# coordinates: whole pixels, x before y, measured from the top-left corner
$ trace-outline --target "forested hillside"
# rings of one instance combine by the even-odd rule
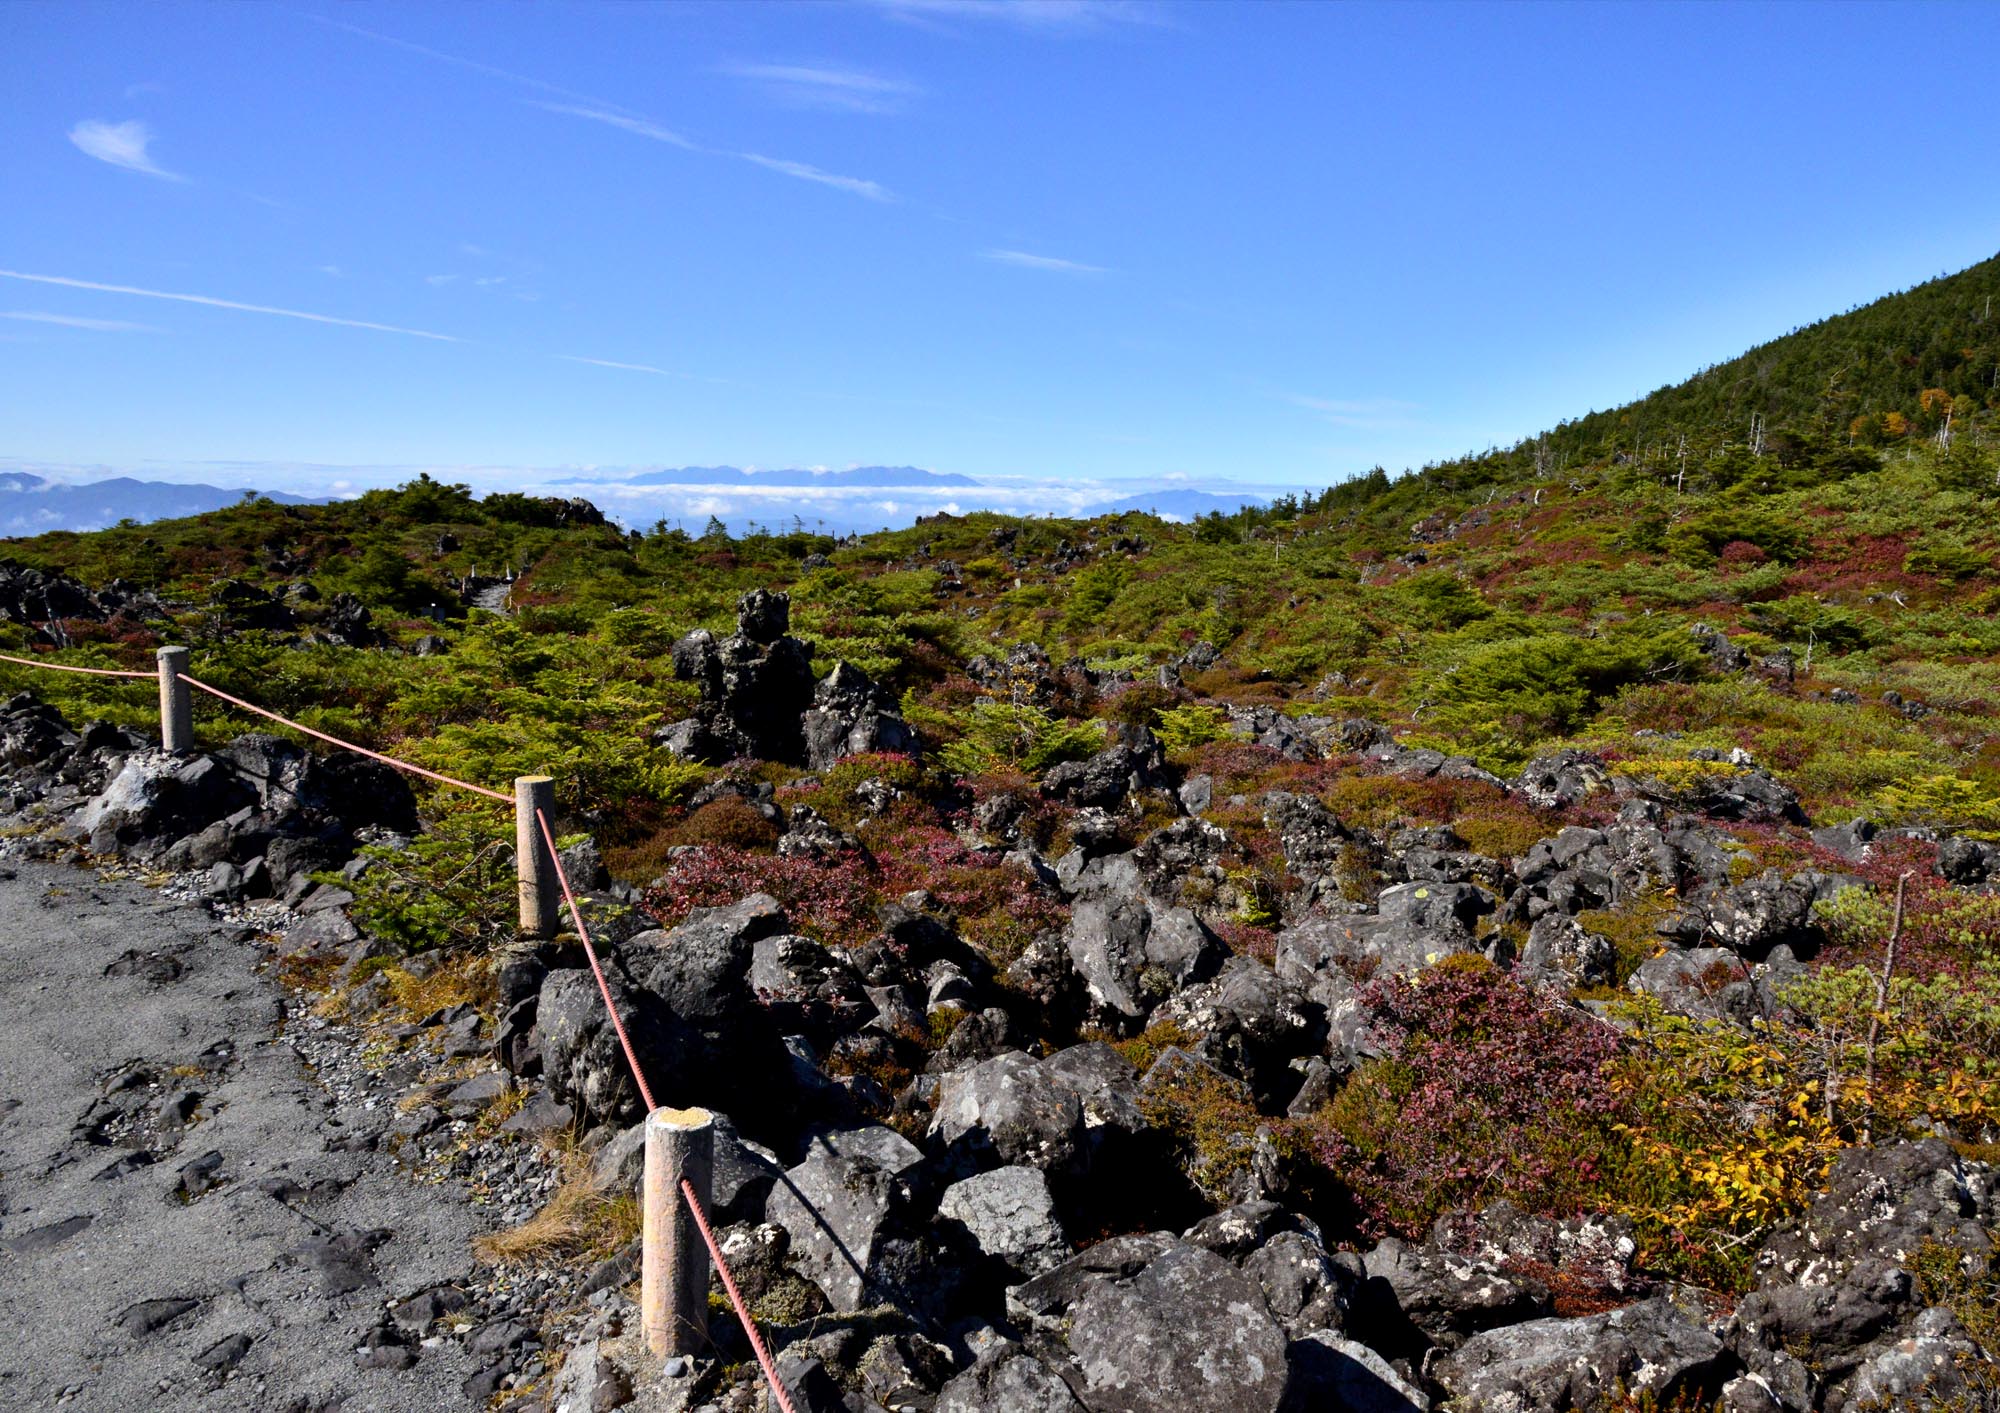
[[[565,827],[594,837],[622,889],[599,897],[609,927],[677,926],[694,910],[770,893],[819,960],[789,980],[758,972],[766,1009],[826,1087],[799,1112],[896,1127],[952,1175],[1043,1168],[1061,1227],[1047,1262],[991,1251],[993,1280],[1014,1286],[1102,1239],[1194,1222],[1252,1200],[1312,1218],[1314,1242],[1365,1253],[1401,1304],[1385,1313],[1336,1261],[1345,1327],[1412,1390],[1498,1408],[1490,1371],[1525,1320],[1603,1352],[1610,1309],[1645,1310],[1651,1350],[1575,1406],[1899,1407],[1886,1360],[1899,1338],[1933,1351],[1940,1399],[1990,1390],[1992,1275],[1984,1163],[2000,1140],[2000,259],[1756,348],[1628,407],[1592,414],[1499,452],[1392,477],[1377,473],[1257,510],[1178,525],[1135,513],[1086,521],[938,516],[909,530],[838,540],[808,534],[621,532],[585,504],[492,495],[427,480],[327,507],[250,502],[195,519],[5,543],[0,651],[145,668],[163,643],[189,644],[197,676],[290,716],[426,765],[503,786],[529,772],[556,778]],[[432,953],[470,968],[512,925],[506,872],[468,877],[464,860],[512,838],[478,801],[424,799],[425,829],[349,879],[356,923],[394,948],[336,983]],[[1084,1046],[1123,1074],[1114,1126],[1138,1145],[1092,1159],[1076,1138],[979,1142],[986,1069],[1054,1065]],[[1955,1183],[1974,1196],[1906,1219],[1909,1252],[1896,1294],[1847,1250],[1825,1278],[1871,1302],[1867,1319],[1815,1315],[1797,1279],[1809,1224],[1839,1222],[1878,1177],[1894,1200]],[[582,1126],[629,1122],[635,1100],[539,995],[535,1073]],[[923,1187],[893,1219],[946,1245],[879,1273],[953,1316],[1001,1319],[986,1277],[951,1286],[947,1242]],[[150,730],[146,687],[0,668],[74,726],[93,718]],[[25,749],[13,809],[46,824],[79,799]],[[1112,1358],[1086,1349],[1085,1295],[1064,1333],[1029,1321],[1044,1360]],[[1512,1293],[1477,1310],[1438,1292],[1472,1261]],[[729,1109],[725,1065],[678,1070],[688,1101]],[[261,724],[203,706],[203,740],[214,745]],[[786,1164],[801,1160],[799,1130],[756,1132]],[[794,1299],[850,1309],[829,1278]],[[601,1256],[623,1229],[566,1238]]]

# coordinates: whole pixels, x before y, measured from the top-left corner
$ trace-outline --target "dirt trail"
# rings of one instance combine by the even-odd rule
[[[387,1155],[343,1139],[380,1129],[380,1116],[342,1111],[284,1038],[284,990],[254,969],[264,954],[235,928],[132,884],[57,862],[0,861],[0,1332],[0,1407],[107,1410],[452,1410],[473,1406],[459,1386],[474,1366],[453,1341],[357,1356],[389,1302],[468,1278],[476,1219],[455,1187],[414,1185]]]

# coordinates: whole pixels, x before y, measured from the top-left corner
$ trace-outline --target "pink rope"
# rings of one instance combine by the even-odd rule
[[[584,947],[606,1008],[649,1115],[657,1107],[612,997],[606,978],[576,902],[560,858],[548,820],[542,810],[536,809],[536,818],[545,841],[574,924]]]
[[[775,1399],[784,1413],[797,1413],[778,1375],[769,1351],[753,1319],[748,1311],[710,1228],[692,1184],[683,1178],[681,1185],[682,1191],[740,1322],[750,1340],[754,1352]]]
[[[57,663],[0,653],[0,660],[55,671],[119,678],[152,678],[158,676],[155,672],[103,669]]]
[[[422,768],[313,729],[231,695],[186,674],[177,674],[181,681],[200,689],[239,708],[289,727],[304,734],[375,760],[397,769],[507,803],[513,803],[512,796]]]
[[[545,813],[538,808],[535,814],[573,922],[586,953],[606,1009],[648,1113],[658,1108],[623,1024],[556,847],[554,835]],[[711,1230],[694,1187],[683,1178],[681,1186],[697,1226],[782,1413],[797,1413],[778,1377],[769,1350],[748,1311]]]

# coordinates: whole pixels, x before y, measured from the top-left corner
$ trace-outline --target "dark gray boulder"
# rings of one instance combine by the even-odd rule
[[[1342,1029],[1342,1018],[1350,1013],[1357,985],[1382,977],[1411,975],[1453,954],[1486,950],[1474,933],[1454,921],[1449,908],[1442,907],[1422,915],[1439,921],[1427,927],[1405,915],[1352,914],[1310,917],[1284,926],[1277,934],[1273,967],[1279,977],[1304,988],[1310,999],[1325,1007],[1336,1030]]]
[[[1667,1010],[1699,1019],[1747,1019],[1756,1012],[1757,1000],[1754,978],[1745,962],[1736,953],[1717,946],[1681,951],[1670,951],[1640,964],[1628,982],[1628,990],[1656,998]]]
[[[1965,1161],[1940,1139],[1845,1149],[1834,1161],[1826,1189],[1800,1220],[1774,1233],[1759,1254],[1760,1287],[1738,1302],[1731,1339],[1747,1364],[1757,1369],[1772,1356],[1808,1348],[1822,1388],[1839,1386],[1855,1369],[1914,1333],[1920,1309],[1913,1267],[1920,1252],[1956,1251],[1972,1267],[1988,1260],[1993,1249],[1989,1231],[1999,1213],[1990,1168]]]
[[[1233,705],[1228,708],[1231,734],[1237,738],[1276,753],[1286,759],[1301,762],[1321,759],[1319,738],[1322,732],[1329,732],[1335,724],[1323,718],[1294,718],[1273,707],[1265,705]]]
[[[1987,1358],[1949,1309],[1934,1306],[1918,1315],[1906,1333],[1871,1353],[1843,1389],[1843,1407],[1856,1410],[1885,1409],[1934,1410],[1938,1412],[1980,1406],[1982,1394],[1990,1397],[1990,1372],[1973,1372]]]
[[[1471,934],[1481,918],[1495,911],[1496,901],[1490,892],[1476,884],[1464,882],[1435,883],[1418,881],[1384,888],[1377,899],[1377,911],[1381,918],[1430,933]]]
[[[792,807],[787,817],[786,831],[779,839],[777,849],[779,856],[787,858],[803,857],[825,862],[835,860],[844,854],[853,854],[863,850],[859,840],[852,835],[840,830],[810,805],[799,804]]]
[[[1216,974],[1228,952],[1219,939],[1187,909],[1166,907],[1143,897],[1092,898],[1076,904],[1066,936],[1071,958],[1096,1005],[1114,1021],[1141,1021],[1178,989]]]
[[[1068,1384],[1053,1368],[1017,1345],[1006,1345],[945,1385],[938,1395],[935,1413],[1086,1413]]]
[[[1168,1231],[1115,1236],[1091,1246],[1045,1274],[1009,1289],[1007,1297],[1010,1313],[1025,1319],[1061,1319],[1091,1285],[1106,1279],[1125,1279],[1136,1275],[1151,1261],[1182,1242]]]
[[[1310,796],[1272,790],[1260,799],[1266,828],[1276,836],[1288,873],[1310,886],[1333,878],[1343,859],[1352,834],[1318,799]],[[1338,893],[1337,882],[1331,891]]]
[[[1680,1398],[1713,1398],[1736,1366],[1719,1338],[1664,1299],[1653,1299],[1603,1314],[1570,1319],[1540,1319],[1478,1334],[1438,1362],[1431,1373],[1452,1397],[1451,1407],[1464,1413],[1527,1413],[1531,1410],[1607,1410],[1621,1396],[1649,1398],[1663,1407]]]
[[[729,907],[698,910],[674,930],[637,933],[604,962],[606,981],[652,1087],[684,1103],[732,1113],[766,1110],[789,1068],[769,1012],[758,1004],[749,979],[756,943],[788,930],[784,911],[769,895],[754,894]],[[642,1116],[636,1087],[592,974],[584,968],[551,971],[541,984],[534,1028],[550,1090],[592,1124],[606,1119],[628,1124]]]
[[[1330,1330],[1316,1330],[1294,1340],[1288,1350],[1292,1378],[1281,1413],[1427,1413],[1432,1404],[1426,1395],[1402,1376],[1372,1348]]]
[[[1139,1107],[1139,1076],[1134,1066],[1121,1054],[1103,1041],[1090,1041],[1068,1047],[1040,1061],[1042,1070],[1059,1084],[1075,1092],[1081,1104],[1086,1130],[1095,1133],[1106,1129],[1136,1134],[1147,1126]]]
[[[891,1214],[910,1199],[905,1175],[921,1161],[922,1153],[892,1130],[877,1126],[867,1129],[823,1134],[813,1140],[803,1161],[785,1172],[766,1200],[766,1217],[789,1234],[791,1259],[798,1272],[819,1288],[837,1311],[852,1312],[880,1298],[885,1281],[881,1263],[890,1252]]]
[[[157,750],[128,755],[116,776],[73,817],[72,824],[85,835],[94,853],[130,852],[149,858],[177,839],[196,832],[254,802],[254,793],[220,760],[207,754],[173,755]]]
[[[1227,833],[1208,821],[1193,816],[1178,819],[1147,836],[1129,856],[1143,878],[1146,892],[1169,905],[1183,903],[1196,896],[1213,897],[1229,885],[1228,873],[1221,861],[1233,842]],[[1072,824],[1072,839],[1076,838],[1076,828]]]
[[[1257,1283],[1223,1257],[1177,1241],[1127,1279],[1101,1279],[1085,1288],[1070,1312],[1069,1347],[1080,1371],[1082,1400],[1091,1413],[1210,1413],[1221,1408],[1240,1413],[1278,1413],[1285,1399],[1290,1373],[1285,1332],[1269,1312]]]
[[[415,797],[404,774],[383,763],[340,750],[319,757],[293,741],[266,733],[251,733],[234,739],[215,754],[256,795],[257,807],[282,826],[302,814],[328,817],[349,831],[378,827],[409,835],[419,828]]]
[[[808,767],[823,772],[847,756],[869,752],[920,753],[916,735],[903,720],[893,697],[859,669],[841,661],[814,689],[811,707],[802,714],[801,726]]]
[[[1318,1331],[1340,1331],[1348,1326],[1350,1308],[1366,1274],[1361,1261],[1351,1253],[1333,1255],[1308,1231],[1279,1231],[1239,1260],[1244,1271],[1259,1283],[1271,1312],[1294,1340]]]
[[[1115,744],[1082,761],[1064,761],[1048,769],[1040,787],[1044,795],[1077,807],[1117,808],[1131,795],[1155,789],[1170,789],[1162,752],[1155,742],[1141,745]]]
[[[1949,882],[1960,886],[1975,887],[2000,880],[2000,844],[1955,837],[1940,842],[1937,854],[1937,868],[1940,875]]]
[[[1610,1214],[1577,1215],[1559,1220],[1521,1210],[1503,1198],[1478,1211],[1446,1215],[1435,1222],[1426,1242],[1431,1249],[1451,1252],[1513,1272],[1531,1272],[1569,1292],[1575,1298],[1622,1304],[1650,1292],[1645,1280],[1634,1272],[1637,1244],[1630,1219]]]
[[[1534,922],[1527,943],[1515,961],[1515,970],[1528,984],[1566,989],[1606,985],[1613,977],[1616,955],[1615,945],[1607,938],[1586,929],[1572,917],[1552,910]]]
[[[1815,844],[1853,863],[1865,862],[1872,854],[1877,828],[1873,821],[1865,817],[1859,817],[1840,824],[1811,830],[1811,838]],[[1943,873],[1944,848],[1940,847],[1940,872]]]
[[[1079,1095],[1027,1054],[1015,1050],[944,1076],[939,1085],[938,1100],[928,1133],[950,1153],[956,1166],[963,1168],[1005,1164],[1060,1171],[1076,1169],[1084,1148],[1084,1107]]]
[[[1804,875],[1787,879],[1773,871],[1753,880],[1717,891],[1704,900],[1705,938],[1755,960],[1761,960],[1774,946],[1785,945],[1798,951],[1812,942],[1810,916],[1815,897],[1814,878]]]
[[[1858,1260],[1835,1282],[1775,1285],[1751,1293],[1738,1304],[1736,1330],[1768,1348],[1813,1348],[1822,1365],[1838,1368],[1838,1354],[1856,1350],[1890,1330],[1912,1311],[1915,1289],[1911,1272],[1891,1259],[1870,1257]]]
[[[1199,1039],[1194,1051],[1219,1069],[1251,1084],[1262,1095],[1274,1094],[1288,1075],[1290,1060],[1320,1051],[1326,1038],[1324,1010],[1308,998],[1303,987],[1278,977],[1269,967],[1251,957],[1229,957],[1215,977],[1182,990],[1154,1013],[1155,1022],[1170,1022]]]
[[[849,1033],[873,1012],[865,983],[852,965],[817,942],[797,934],[783,933],[759,939],[753,946],[746,982],[778,1027],[788,1033],[805,1033],[821,1046],[829,1045],[835,1035]]]
[[[1043,1275],[1068,1259],[1069,1249],[1046,1177],[1034,1167],[1009,1166],[978,1174],[950,1185],[939,1202],[939,1218],[962,1227],[982,1255],[1000,1264],[1017,1279]]]
[[[1611,780],[1601,758],[1583,751],[1565,750],[1533,759],[1510,784],[1511,788],[1537,808],[1552,809],[1574,805],[1591,795],[1610,788]]]
[[[1635,786],[1649,798],[1673,808],[1720,820],[1747,823],[1803,825],[1807,822],[1797,792],[1777,781],[1762,768],[1741,768],[1676,776],[1671,782],[1655,777],[1639,777]]]
[[[1414,1247],[1394,1238],[1385,1240],[1363,1257],[1367,1282],[1355,1299],[1357,1324],[1373,1346],[1401,1352],[1431,1344],[1452,1348],[1474,1333],[1549,1314],[1553,1308],[1548,1290],[1539,1283],[1506,1270],[1495,1261],[1426,1245]]]

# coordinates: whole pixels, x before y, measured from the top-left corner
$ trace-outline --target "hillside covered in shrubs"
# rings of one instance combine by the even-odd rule
[[[195,518],[0,546],[0,652],[144,669],[161,643],[189,644],[196,676],[308,724],[487,785],[551,774],[641,1050],[663,1099],[727,1113],[745,1174],[724,1215],[753,1259],[761,1311],[806,1387],[852,1390],[847,1407],[1084,1410],[1993,1407],[1995,1144],[2000,1144],[2000,489],[2000,260],[1797,332],[1623,409],[1586,416],[1514,448],[1181,525],[1134,513],[1082,522],[967,515],[860,538],[617,528],[585,503],[488,496],[427,479],[325,507],[250,502]],[[445,958],[490,972],[483,1035],[508,1069],[565,1106],[591,1149],[641,1117],[574,946],[515,947],[510,819],[480,800],[420,791],[417,820],[352,806],[325,849],[278,848],[296,822],[233,825],[241,792],[104,832],[102,793],[146,765],[152,689],[0,665],[15,698],[0,721],[12,816],[295,905],[339,883],[353,926],[308,925],[302,973],[368,1015]],[[204,702],[205,750],[265,726]],[[842,1212],[837,1251],[808,1211],[816,1196]],[[1217,1351],[1197,1375],[1173,1351],[1188,1339]]]

